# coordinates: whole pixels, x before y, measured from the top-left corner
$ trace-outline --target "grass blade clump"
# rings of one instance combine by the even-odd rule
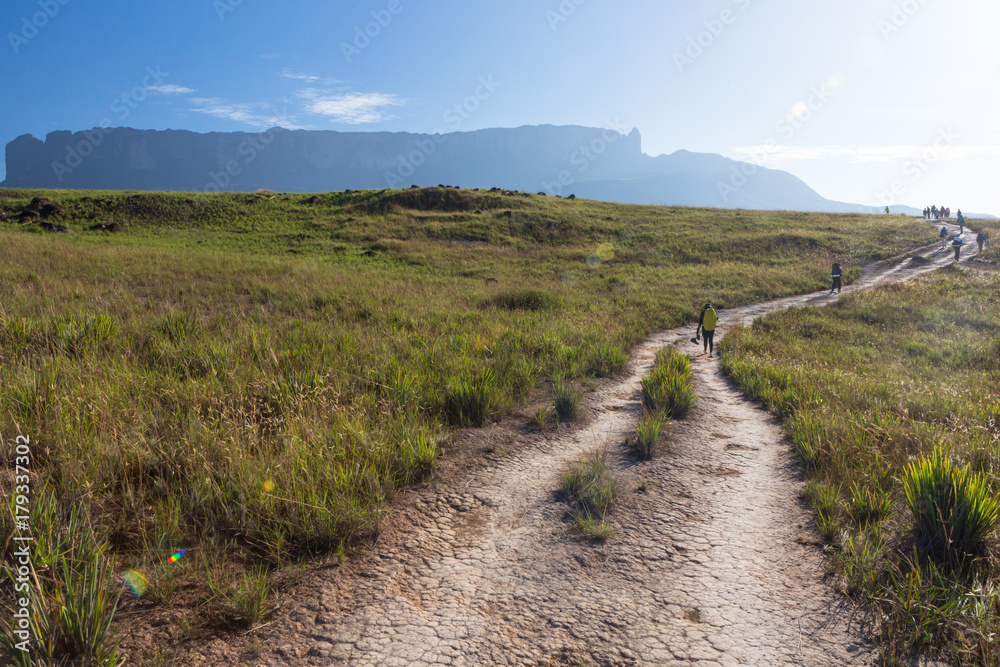
[[[618,478],[612,475],[607,465],[607,449],[599,448],[586,454],[581,460],[573,464],[563,475],[561,490],[571,505],[570,518],[580,531],[594,539],[605,540],[612,536],[613,532],[603,518],[610,509],[619,492]]]
[[[637,426],[635,434],[629,440],[629,444],[634,454],[642,460],[652,459],[660,445],[663,429],[669,421],[669,417],[663,412],[644,411]]]
[[[64,525],[59,519],[60,511],[53,493],[45,487],[36,501],[33,534],[37,541],[31,563],[27,589],[21,593],[28,602],[29,616],[26,627],[14,618],[0,634],[0,654],[5,664],[29,666],[39,664],[81,664],[113,667],[120,664],[119,645],[113,626],[122,591],[106,543],[99,543],[87,518],[75,508],[71,509]],[[13,587],[24,579],[18,567],[7,563],[2,568]],[[27,632],[30,638],[27,642],[28,652],[17,647],[25,639],[14,631]],[[40,576],[36,569],[48,570]]]
[[[579,413],[583,395],[581,391],[572,385],[573,384],[564,377],[557,377],[553,383],[553,394],[555,402],[554,407],[559,418],[566,421],[574,419]]]
[[[641,380],[643,405],[648,410],[656,412],[662,411],[668,418],[679,419],[685,415],[696,400],[696,395],[691,384],[691,370],[689,357],[669,348],[664,348],[657,353],[652,372]]]
[[[449,387],[447,395],[447,417],[450,424],[456,426],[482,426],[487,420],[498,412],[500,403],[498,382],[495,375],[491,369],[486,369],[475,378],[466,377],[455,379]]]
[[[998,501],[990,492],[983,478],[966,467],[960,469],[946,457],[942,449],[936,447],[930,458],[923,458],[909,465],[905,470],[904,487],[907,505],[914,520],[914,536],[917,548],[924,554],[942,563],[961,566],[967,557],[981,552],[988,534],[992,531],[997,519]]]
[[[885,520],[891,513],[891,499],[881,488],[869,486],[862,486],[852,483],[851,490],[851,501],[847,512],[862,527]]]

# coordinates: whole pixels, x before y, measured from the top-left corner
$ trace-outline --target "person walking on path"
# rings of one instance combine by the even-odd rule
[[[699,319],[698,330],[704,336],[703,351],[708,352],[708,356],[713,356],[714,350],[714,335],[718,320],[717,313],[709,300],[702,309]],[[696,331],[696,340],[698,335]]]
[[[948,243],[948,235],[946,227],[942,226],[938,237],[942,239],[943,244],[942,249],[946,248]]]
[[[976,238],[976,241],[978,245],[979,250],[980,254],[983,250],[986,239],[986,235],[983,231],[979,231]]]
[[[959,261],[961,248],[964,243],[960,235],[956,235],[952,242],[952,246],[955,252],[955,262]]]
[[[960,234],[964,232],[964,227],[965,219],[963,215],[959,209],[957,219],[960,229]]]
[[[938,217],[938,210],[936,206],[937,205],[932,205],[931,209],[932,215],[936,220]]]
[[[838,262],[833,262],[831,273],[832,284],[830,294],[831,294],[836,290],[838,294],[840,294],[842,283],[842,271]]]

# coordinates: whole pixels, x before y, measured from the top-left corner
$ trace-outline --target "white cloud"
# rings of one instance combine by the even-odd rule
[[[162,84],[164,85],[151,86],[147,89],[155,93],[168,95],[181,94],[189,94],[195,92],[194,89],[189,88],[172,84]]]
[[[231,103],[218,98],[194,98],[190,100],[195,104],[193,111],[236,122],[244,123],[255,127],[268,128],[280,126],[289,129],[300,129],[295,122],[294,117],[286,113],[274,113],[268,104],[251,104]]]
[[[359,93],[355,92],[332,95],[311,88],[300,91],[299,96],[308,100],[306,108],[309,113],[327,117],[334,122],[346,124],[360,124],[380,122],[396,118],[384,111],[384,107],[399,106],[406,104],[404,100],[393,94],[373,93]]]
[[[310,83],[319,83],[327,85],[335,85],[343,82],[337,80],[304,73],[302,73],[286,70],[278,74],[283,78]]]

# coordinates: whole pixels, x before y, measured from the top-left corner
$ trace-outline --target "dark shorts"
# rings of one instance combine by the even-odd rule
[[[832,279],[832,286],[831,290],[834,289],[840,289],[842,286],[841,282],[843,278],[837,277],[833,278]]]
[[[715,330],[711,330],[711,331],[703,329],[702,333],[705,341],[705,346],[710,346],[714,345],[714,336]]]

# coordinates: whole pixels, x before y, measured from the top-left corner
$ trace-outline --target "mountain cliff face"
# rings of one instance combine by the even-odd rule
[[[485,188],[493,187],[643,204],[666,204],[736,208],[841,211],[869,211],[864,207],[825,200],[795,176],[714,155],[681,151],[652,158],[642,153],[638,129],[626,134],[614,130],[573,126],[527,126],[513,129],[492,129],[437,135],[402,133],[351,133],[274,129],[259,133],[197,133],[186,131],[147,131],[121,128],[49,133],[44,142],[26,134],[6,146],[7,187],[205,191],[251,191],[264,188],[278,191],[307,192],[445,184]]]

